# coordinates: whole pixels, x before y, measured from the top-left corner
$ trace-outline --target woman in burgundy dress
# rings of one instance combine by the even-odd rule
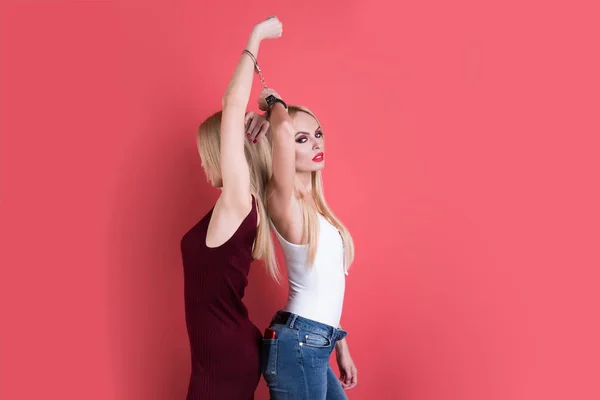
[[[198,136],[198,145],[203,167],[212,186],[222,189],[215,205],[201,221],[183,236],[181,244],[184,273],[184,289],[186,321],[191,350],[192,368],[187,400],[252,400],[260,377],[260,344],[262,335],[249,319],[247,310],[242,301],[251,262],[255,259],[264,260],[272,277],[278,276],[269,222],[264,205],[263,190],[271,174],[271,158],[268,140],[259,140],[266,132],[269,123],[254,113],[246,114],[259,47],[262,40],[281,36],[282,24],[277,18],[271,17],[255,26],[240,59],[222,101],[224,111],[214,114],[201,124]]]

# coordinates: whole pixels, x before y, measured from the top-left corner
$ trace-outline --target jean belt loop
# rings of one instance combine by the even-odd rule
[[[298,316],[299,315],[293,314],[292,314],[289,324],[290,329],[293,329],[294,327],[294,325]]]

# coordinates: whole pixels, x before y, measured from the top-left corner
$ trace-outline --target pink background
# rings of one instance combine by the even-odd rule
[[[0,12],[1,168],[0,399],[62,399],[183,400],[190,369],[183,308],[179,238],[208,210],[218,193],[206,185],[193,139],[199,122],[220,107],[220,100],[253,23],[273,13],[284,22],[284,38],[264,44],[259,58],[267,79],[289,102],[308,105],[320,116],[326,132],[328,155],[325,183],[328,202],[354,234],[358,256],[349,277],[343,323],[359,373],[359,386],[348,393],[350,399],[471,400],[600,399],[599,249],[599,23],[593,1],[421,1],[417,2],[347,1],[95,1],[3,0]],[[252,271],[246,299],[254,322],[263,330],[273,312],[284,304],[285,288],[274,285],[258,265]],[[256,399],[268,398],[262,381]],[[251,107],[260,87],[256,81]]]

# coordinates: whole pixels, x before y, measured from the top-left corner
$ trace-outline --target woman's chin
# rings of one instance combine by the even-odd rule
[[[320,161],[322,162],[315,163],[315,165],[313,169],[313,172],[319,171],[323,169],[325,165],[325,163],[324,161]]]

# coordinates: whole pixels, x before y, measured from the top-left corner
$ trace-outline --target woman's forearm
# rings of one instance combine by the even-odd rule
[[[348,352],[349,350],[349,348],[346,340],[345,338],[343,339],[338,341],[335,346],[337,352],[342,353]],[[340,325],[339,323],[338,329],[342,329],[341,323]]]
[[[224,95],[222,101],[223,107],[242,107],[246,109],[250,96],[254,74],[254,61],[247,53],[241,53],[238,63]],[[258,55],[261,39],[256,29],[254,28],[246,45],[245,49],[254,55],[255,59]]]

